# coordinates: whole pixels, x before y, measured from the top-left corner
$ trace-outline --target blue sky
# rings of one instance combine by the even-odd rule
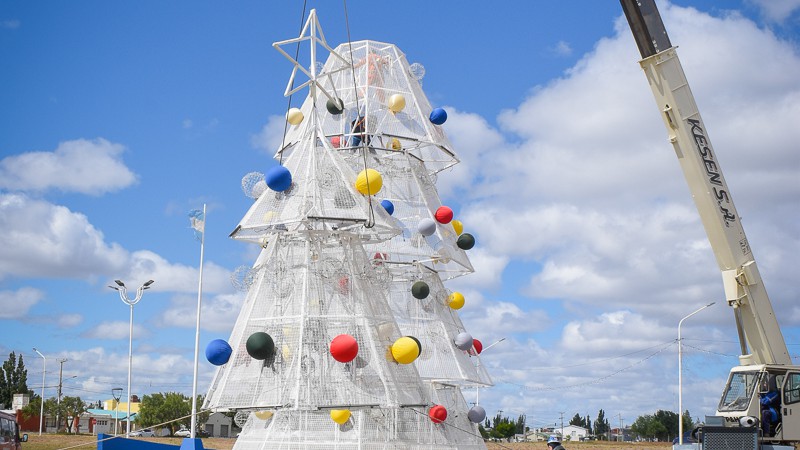
[[[427,69],[422,85],[432,104],[447,106],[450,118],[444,127],[463,163],[439,176],[440,194],[479,240],[470,255],[477,272],[448,284],[468,296],[461,318],[485,344],[508,338],[483,355],[497,386],[480,393],[488,413],[525,414],[534,426],[555,422],[560,413],[596,416],[598,409],[629,424],[639,415],[677,407],[676,333],[679,319],[710,300],[718,304],[685,322],[684,405],[697,417],[712,414],[738,349],[733,317],[724,302],[718,270],[638,62],[638,53],[618,3],[582,0],[567,7],[557,2],[347,2],[350,38],[391,42]],[[228,281],[236,267],[253,264],[257,250],[227,237],[250,205],[239,184],[244,173],[271,168],[287,101],[282,95],[292,67],[270,44],[298,35],[302,2],[239,2],[234,6],[213,2],[1,2],[0,7],[0,252],[0,354],[24,353],[31,387],[39,388],[42,363],[32,346],[46,354],[48,387],[57,384],[57,359],[66,358],[64,392],[88,400],[109,399],[110,389],[127,383],[128,308],[107,285],[119,277],[132,288],[151,278],[157,281],[135,308],[133,394],[191,390],[199,246],[188,227],[187,211],[208,204],[202,343],[228,336],[243,298]],[[792,355],[800,354],[800,310],[795,280],[798,254],[800,103],[800,0],[659,3],[669,34],[679,53],[736,202]],[[348,34],[341,3],[314,1],[329,44],[345,43]],[[213,371],[201,360],[199,391],[205,392]]]

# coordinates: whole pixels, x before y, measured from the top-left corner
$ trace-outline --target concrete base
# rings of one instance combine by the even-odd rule
[[[201,438],[184,438],[180,446],[180,450],[204,450]]]

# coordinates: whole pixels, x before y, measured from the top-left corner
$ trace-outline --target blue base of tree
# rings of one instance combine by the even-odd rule
[[[201,438],[184,438],[180,447],[180,450],[204,450]]]

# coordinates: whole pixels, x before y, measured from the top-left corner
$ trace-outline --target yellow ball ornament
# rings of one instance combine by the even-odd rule
[[[405,97],[401,94],[393,94],[389,99],[389,103],[388,105],[391,112],[395,113],[399,112],[403,110],[406,104]]]
[[[373,195],[379,192],[382,187],[382,178],[380,173],[373,169],[367,169],[360,172],[357,177],[355,185],[357,190],[364,195]]]
[[[454,292],[449,296],[448,301],[449,307],[456,310],[460,309],[464,306],[465,302],[464,295],[459,292]]]
[[[390,142],[390,148],[393,150],[398,151],[402,149],[402,145],[398,138],[392,138]]]
[[[304,118],[303,114],[299,108],[291,108],[287,113],[287,121],[292,125],[297,125],[302,122]]]
[[[397,363],[404,364],[410,364],[419,357],[420,351],[418,342],[407,335],[396,340],[391,347],[392,356]]]
[[[335,409],[330,411],[330,416],[333,421],[340,425],[344,424],[350,419],[351,415],[351,411],[346,409],[340,410]]]
[[[453,220],[449,223],[451,223],[457,235],[461,235],[463,231],[463,224],[458,220]]]
[[[258,411],[254,412],[254,414],[258,419],[263,420],[267,420],[273,417],[274,413],[271,411],[265,410],[261,410],[263,411]]]

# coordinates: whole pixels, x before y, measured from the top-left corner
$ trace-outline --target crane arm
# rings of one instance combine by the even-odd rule
[[[676,48],[672,46],[654,0],[620,0],[627,19],[642,57],[640,64],[644,71],[662,116],[670,142],[674,148],[722,274],[727,303],[733,308],[742,349],[741,364],[791,364],[791,359],[754,259],[727,185],[678,57]]]

